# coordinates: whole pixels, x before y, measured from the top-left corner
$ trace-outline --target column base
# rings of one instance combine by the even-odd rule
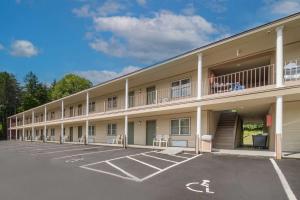
[[[278,159],[282,159],[282,134],[275,134],[275,155],[276,153],[275,158]]]

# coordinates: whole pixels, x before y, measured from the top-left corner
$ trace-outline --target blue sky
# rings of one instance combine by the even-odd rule
[[[75,73],[98,83],[149,65],[178,54],[250,28],[300,11],[300,0],[211,0],[79,0],[0,0],[0,71],[7,71],[16,75],[17,79],[22,82],[26,73],[32,71],[38,75],[41,81],[50,83],[55,79],[59,79],[67,73]]]

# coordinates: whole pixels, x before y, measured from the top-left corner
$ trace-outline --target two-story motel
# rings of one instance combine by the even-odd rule
[[[153,145],[153,138],[159,135],[168,139],[168,146],[175,146],[192,149],[198,152],[202,150],[202,139],[207,138],[212,138],[212,144],[214,149],[236,149],[243,148],[243,136],[242,131],[243,123],[256,122],[263,124],[264,135],[267,139],[266,148],[275,154],[277,158],[281,158],[282,152],[300,152],[300,13],[292,15],[246,31],[190,51],[157,64],[95,86],[91,88],[14,115],[8,118],[9,125],[8,136],[10,138],[32,141],[40,140],[46,142],[74,142],[121,145],[117,140],[125,138],[125,145],[136,147],[145,147]]]

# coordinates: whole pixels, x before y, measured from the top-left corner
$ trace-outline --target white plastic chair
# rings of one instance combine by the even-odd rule
[[[164,147],[168,147],[169,139],[169,135],[163,135],[163,137],[162,137],[160,142],[160,146],[163,146],[164,143]]]
[[[158,146],[160,147],[162,138],[162,135],[156,135],[154,139],[153,140],[153,147]]]

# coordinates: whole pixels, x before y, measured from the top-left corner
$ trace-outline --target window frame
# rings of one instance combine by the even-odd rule
[[[114,109],[118,107],[118,102],[117,104],[118,99],[117,96],[110,96],[112,97],[108,97],[107,100],[107,108],[110,109]]]
[[[191,77],[184,77],[186,78],[182,78],[175,80],[174,79],[171,83],[171,93],[170,95],[172,99],[180,98],[184,98],[192,96],[192,84],[191,86],[192,81]],[[184,85],[190,85],[187,87],[189,87],[186,95],[183,95],[183,92],[185,88]],[[179,95],[174,96],[174,92],[173,90],[175,90],[178,86],[178,90],[177,93],[175,93],[176,94],[179,93]],[[184,82],[185,80],[189,80],[190,81],[186,84],[182,84],[183,80]],[[173,82],[174,83],[177,82],[180,84],[177,86],[173,86]]]
[[[116,136],[117,134],[117,124],[115,123],[108,123],[107,126],[107,136]],[[115,126],[115,128],[112,127]],[[113,133],[114,130],[115,133]]]
[[[170,121],[170,135],[175,136],[189,136],[193,135],[191,133],[191,118],[189,117],[182,117],[178,118],[172,118]],[[188,128],[189,132],[188,130],[188,134],[182,134],[181,131],[182,133],[181,129],[182,131],[181,126],[181,120],[188,120],[189,123],[188,124],[189,127]],[[178,122],[178,128],[179,132],[176,134],[172,133],[172,121],[176,121],[177,120]]]
[[[95,112],[96,108],[96,104],[95,101],[90,101],[88,106],[90,107],[88,107],[89,113],[91,112]]]

